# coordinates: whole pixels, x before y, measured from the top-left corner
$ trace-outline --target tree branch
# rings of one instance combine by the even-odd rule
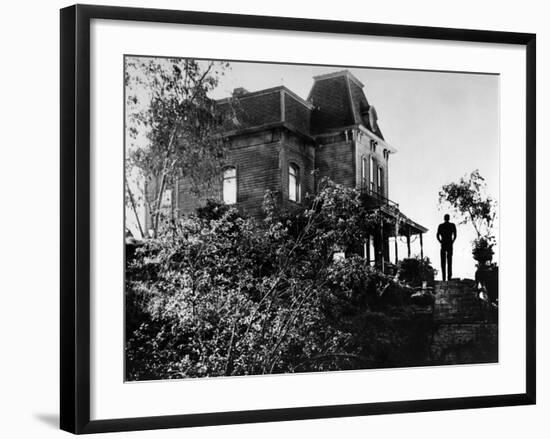
[[[145,237],[142,227],[141,223],[137,210],[134,198],[131,190],[126,179],[125,178],[125,183],[126,189],[128,193],[132,208],[136,219],[140,234],[141,234],[141,238]]]

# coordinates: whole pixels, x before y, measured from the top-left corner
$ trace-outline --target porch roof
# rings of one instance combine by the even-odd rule
[[[398,224],[397,234],[404,236],[418,235],[419,234],[425,233],[429,230],[420,224],[411,219],[401,212],[398,204],[376,193],[369,190],[364,190],[363,192],[368,208],[377,209],[388,219],[393,223]],[[395,228],[393,228],[394,231],[389,236],[395,236]]]

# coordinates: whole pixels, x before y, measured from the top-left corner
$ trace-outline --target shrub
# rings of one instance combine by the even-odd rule
[[[472,253],[474,259],[483,263],[492,259],[494,253],[493,249],[494,243],[494,239],[485,237],[474,239]]]
[[[414,287],[421,286],[423,282],[427,282],[428,285],[433,286],[436,271],[432,266],[429,258],[420,259],[418,256],[413,258],[407,258],[400,261],[398,265],[398,271],[397,273],[398,279]]]
[[[157,239],[145,242],[128,262],[126,281],[126,376],[130,380],[257,374],[366,368],[406,364],[403,356],[410,344],[412,315],[408,307],[410,293],[356,255],[333,263],[335,248],[350,248],[377,217],[362,206],[359,192],[327,182],[305,211],[292,214],[278,211],[268,195],[265,203],[266,219],[261,223],[240,215],[235,209],[210,203],[195,216],[186,219]]]
[[[205,220],[218,220],[222,218],[228,211],[230,207],[222,202],[214,200],[208,199],[204,206],[197,208],[197,218]]]

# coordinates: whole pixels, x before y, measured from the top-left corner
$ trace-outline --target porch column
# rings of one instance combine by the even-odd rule
[[[371,240],[370,233],[367,237],[366,244],[366,252],[365,250],[366,255],[366,259],[368,264],[370,264],[371,260],[370,248]]]
[[[421,260],[423,260],[423,233],[420,233],[419,237],[420,239],[420,252]]]
[[[407,250],[408,258],[412,257],[411,256],[411,247],[410,234],[410,230],[411,229],[407,228],[407,237],[406,235],[407,243]]]
[[[385,263],[384,258],[384,246],[385,248],[384,240],[383,221],[381,218],[380,225],[380,242],[379,247],[381,266],[381,271],[384,272],[384,268]]]
[[[397,241],[399,228],[398,220],[396,218],[395,229],[394,245],[395,253],[395,262],[396,266],[398,262],[398,239]]]

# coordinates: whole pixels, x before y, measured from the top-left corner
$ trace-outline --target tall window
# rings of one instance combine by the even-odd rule
[[[368,235],[368,239],[363,245],[363,255],[366,260],[367,264],[374,266],[375,264],[375,260],[376,256],[374,242],[374,236],[370,235]]]
[[[237,175],[235,167],[229,167],[224,170],[223,175],[223,200],[225,204],[235,204],[237,200]]]
[[[368,164],[368,161],[367,157],[363,156],[361,162],[361,187],[367,187]]]
[[[383,169],[380,165],[378,168],[378,191],[380,195],[383,195],[383,187],[384,183],[383,182],[384,178],[383,173]]]
[[[375,164],[374,159],[371,155],[370,160],[370,167],[369,171],[370,171],[369,175],[370,189],[373,191],[375,191]]]
[[[296,202],[300,202],[300,181],[299,168],[294,164],[289,164],[289,200]]]

